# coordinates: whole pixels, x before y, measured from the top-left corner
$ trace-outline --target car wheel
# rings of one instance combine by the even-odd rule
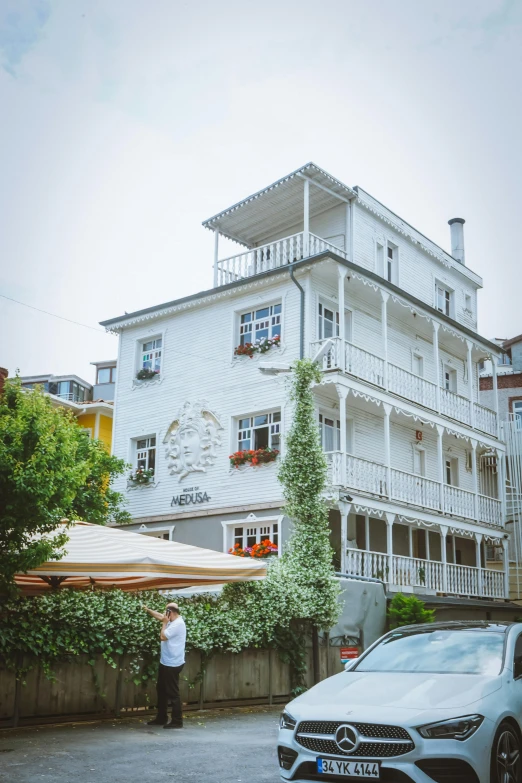
[[[511,724],[504,722],[499,727],[496,733],[492,748],[491,771],[491,783],[520,783],[521,761],[521,743],[518,734]]]

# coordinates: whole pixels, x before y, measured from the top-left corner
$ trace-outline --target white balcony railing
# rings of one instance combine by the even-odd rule
[[[441,413],[451,418],[466,424],[471,424],[471,415],[470,400],[444,388],[440,388],[441,409]]]
[[[348,575],[376,578],[397,588],[413,588],[462,596],[496,598],[501,599],[505,597],[504,572],[497,570],[480,568],[436,561],[399,555],[390,556],[385,553],[353,549],[346,549],[345,570]]]
[[[441,504],[441,499],[440,484],[421,476],[408,473],[395,469],[391,469],[391,498],[397,500],[422,507],[436,510],[440,510]]]
[[[387,368],[387,390],[393,394],[437,412],[437,385],[391,363],[387,363],[380,357],[345,340],[343,357],[342,340],[338,337],[329,338],[332,345],[321,361],[322,370],[340,370],[379,387],[386,388],[385,379]],[[447,417],[471,426],[472,422],[472,413],[470,399],[440,387],[440,413]],[[497,413],[475,402],[473,402],[473,424],[475,428],[490,435],[497,436]],[[311,343],[310,348],[311,356],[315,356],[326,340],[319,340]]]
[[[345,252],[331,243],[311,233],[307,235],[303,232],[295,234],[249,250],[217,262],[217,285],[222,285],[234,282],[240,279],[249,277],[292,263],[328,250],[345,257]]]
[[[495,526],[501,526],[503,517],[502,510],[502,503],[500,500],[479,494],[478,499],[479,520]]]
[[[386,476],[386,466],[350,455],[346,455],[346,487],[366,492],[383,497],[387,497]]]
[[[416,375],[393,364],[388,364],[388,390],[393,393],[406,399],[411,400],[422,406],[435,410],[437,405],[436,385],[427,380]]]
[[[474,422],[475,428],[480,430],[488,434],[495,436],[497,435],[497,415],[494,411],[475,402],[474,405]]]
[[[454,486],[444,484],[444,509],[445,513],[471,519],[475,518],[474,502],[475,494]]]

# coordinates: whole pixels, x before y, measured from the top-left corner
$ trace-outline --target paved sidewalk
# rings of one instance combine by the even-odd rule
[[[93,723],[83,723],[0,731],[0,783],[149,783],[175,781],[183,783],[278,783],[279,777],[276,750],[278,719],[281,708],[253,707],[189,713],[185,720],[185,728],[180,731],[147,726],[143,719],[131,718]]]

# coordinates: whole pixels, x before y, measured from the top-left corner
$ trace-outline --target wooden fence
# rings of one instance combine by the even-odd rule
[[[0,670],[0,727],[5,727],[104,716],[125,715],[153,709],[156,701],[155,682],[149,681],[138,685],[134,684],[127,656],[120,656],[118,668],[114,669],[102,658],[98,658],[92,667],[86,657],[79,656],[54,666],[55,680],[49,680],[40,667],[33,668],[20,683],[10,671]],[[290,666],[282,662],[276,650],[250,649],[237,654],[217,654],[208,661],[203,678],[197,678],[201,668],[201,655],[195,651],[188,653],[181,681],[182,699],[187,710],[246,704],[262,704],[283,703],[291,697]],[[321,646],[319,650],[320,675],[322,679],[342,670],[338,648]],[[312,649],[306,647],[308,660],[306,683],[309,688],[313,683]]]

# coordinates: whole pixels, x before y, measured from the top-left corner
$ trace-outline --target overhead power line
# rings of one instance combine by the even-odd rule
[[[105,330],[101,329],[69,319],[60,315],[55,314],[37,307],[33,306],[10,297],[0,293],[0,297],[28,308],[55,318],[86,328],[102,333],[106,334]]]

